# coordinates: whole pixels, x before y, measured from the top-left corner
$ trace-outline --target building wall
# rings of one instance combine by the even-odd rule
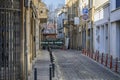
[[[95,2],[94,3],[95,9],[99,7],[109,1],[110,0],[94,0]]]
[[[117,35],[116,31],[117,27],[116,29],[116,23],[115,22],[111,24],[110,31],[110,53],[115,57],[117,57],[117,53],[116,48],[117,50],[116,41]]]
[[[65,28],[64,23],[65,18],[66,20],[65,14],[61,8],[59,12],[58,11],[57,23],[58,35],[57,33],[58,38],[64,38],[64,26]]]
[[[1,0],[0,3],[0,80],[24,80],[23,74],[24,74],[23,70],[24,62],[23,63],[24,59],[23,57],[24,55],[23,42],[23,20],[22,22],[23,18],[23,7],[20,6],[24,4],[23,3],[22,1],[17,1],[13,0],[15,1],[7,0]]]
[[[117,7],[117,4],[120,4],[120,2],[116,3],[116,0],[110,0],[111,5],[111,9],[109,10],[111,10],[110,17],[111,26],[110,27],[110,52],[114,57],[118,57],[120,60],[120,16],[119,18],[120,14],[120,6]]]
[[[111,16],[110,14],[111,18],[110,17],[111,22],[112,22],[120,20],[120,16],[119,18],[120,14],[120,9],[116,9],[118,10],[111,11]]]
[[[109,21],[110,13],[109,15],[110,11],[109,9],[110,9],[109,3],[105,4],[107,2],[103,3],[100,5],[95,7],[100,7],[95,9],[95,11],[94,15],[95,13],[94,18],[94,26],[93,31],[94,35],[93,33],[94,39],[93,38],[94,43],[94,52],[97,50],[101,52],[99,53],[109,53]]]

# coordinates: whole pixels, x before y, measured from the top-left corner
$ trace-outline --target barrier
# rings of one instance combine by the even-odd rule
[[[49,80],[52,80],[52,65],[50,63],[49,68]]]
[[[104,55],[104,54],[102,52],[101,63],[102,65],[104,61],[103,59]]]
[[[50,62],[51,62],[49,66],[49,80],[52,80],[52,77],[55,77],[55,64],[54,59],[51,48],[49,51],[50,57]]]
[[[34,80],[37,80],[37,68],[34,68]]]
[[[99,51],[96,51],[95,53],[88,51],[84,49],[82,49],[82,54],[83,54],[91,58],[92,59],[93,59],[98,62],[99,62],[107,67],[109,67],[111,70],[113,67],[113,56],[111,54],[110,57],[107,53],[104,57],[104,53],[102,53],[101,57]],[[115,61],[114,69],[112,69],[116,72],[120,72],[118,70],[118,58],[116,58]]]
[[[118,58],[116,58],[115,67],[115,72],[118,72]]]
[[[113,58],[111,54],[110,59],[110,69],[112,69],[112,60]]]
[[[106,58],[105,65],[107,68],[108,60],[108,54],[106,54]]]
[[[99,50],[97,53],[97,62],[99,62]]]

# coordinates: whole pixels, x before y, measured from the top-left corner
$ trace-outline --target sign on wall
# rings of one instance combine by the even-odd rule
[[[80,20],[79,17],[74,17],[74,25],[79,25],[80,24]]]
[[[82,18],[84,19],[82,20],[87,20],[88,18],[88,12],[89,12],[88,8],[83,8],[82,12],[83,14]]]
[[[82,13],[84,14],[88,14],[88,8],[83,8]]]
[[[82,18],[85,20],[89,19],[88,18],[88,15],[87,14],[83,14]]]

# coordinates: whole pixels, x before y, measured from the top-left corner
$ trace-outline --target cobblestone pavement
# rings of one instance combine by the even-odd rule
[[[68,50],[70,51],[55,50],[53,51],[56,61],[56,62],[60,69],[62,77],[63,77],[63,80],[120,80],[120,77],[119,76],[114,74],[105,68],[104,68],[96,63],[96,62],[87,57],[83,55],[78,51]]]

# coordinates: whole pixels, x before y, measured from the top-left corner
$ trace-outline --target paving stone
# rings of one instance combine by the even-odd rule
[[[112,73],[106,69],[97,64],[94,61],[83,55],[80,55],[82,54],[78,51],[70,50],[66,51],[58,50],[54,50],[54,53],[58,66],[59,64],[60,70],[62,73],[62,77],[63,75],[64,80],[120,80],[120,77]]]

